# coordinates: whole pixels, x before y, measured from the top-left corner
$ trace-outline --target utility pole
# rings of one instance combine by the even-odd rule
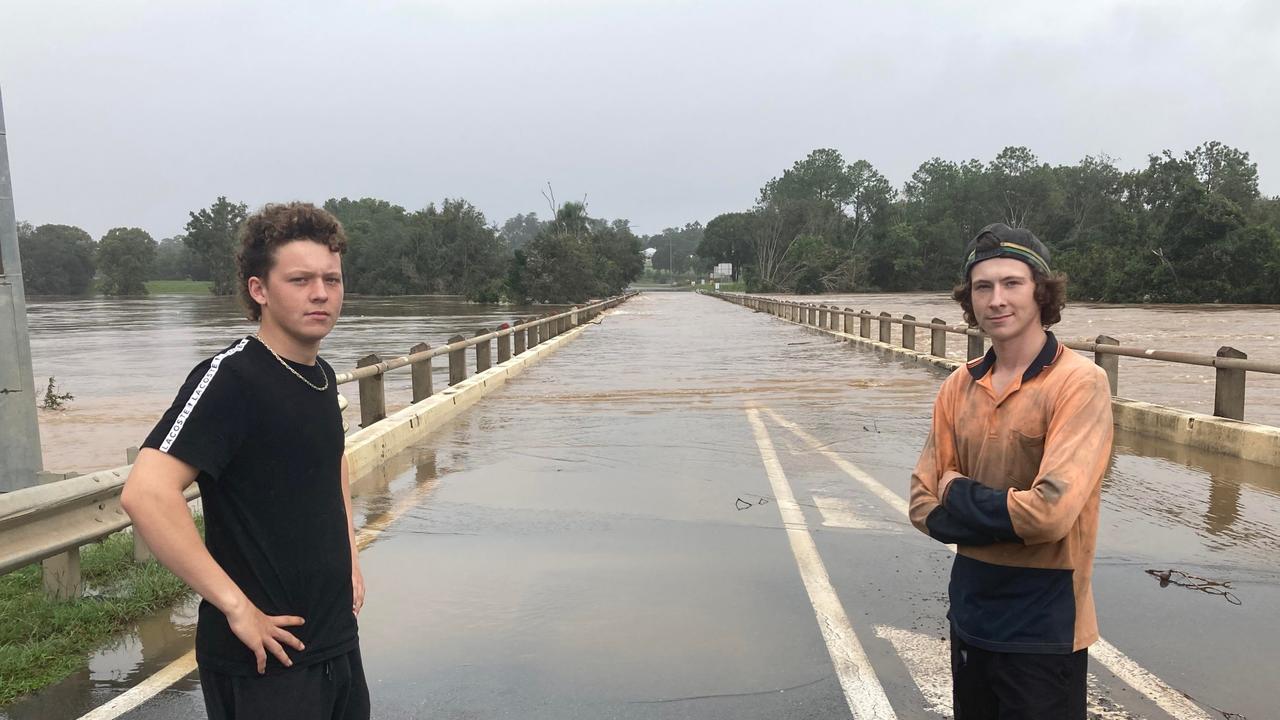
[[[0,493],[37,485],[37,475],[42,469],[42,462],[25,304],[25,297],[20,260],[2,100],[0,95]]]

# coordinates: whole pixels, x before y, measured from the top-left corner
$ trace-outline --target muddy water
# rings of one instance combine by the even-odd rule
[[[727,303],[686,294],[640,297],[356,486],[358,522],[381,532],[361,556],[370,593],[361,621],[364,655],[375,697],[375,717],[834,717],[847,712],[796,570],[746,416],[747,407],[773,410],[901,495],[923,440],[940,374],[877,356]],[[1269,468],[1121,435],[1104,489],[1096,581],[1103,635],[1144,667],[1203,702],[1252,718],[1268,717],[1280,701],[1270,680],[1280,636],[1271,608],[1280,604],[1280,482]],[[841,597],[901,717],[926,717],[901,660],[873,639],[872,625],[940,633],[949,553],[909,527],[814,451],[769,420],[769,429]],[[184,620],[164,614],[174,631],[123,639],[92,658],[89,670],[57,688],[0,712],[13,720],[67,716],[49,708],[87,709],[136,682],[189,647]],[[1231,582],[1243,605],[1179,587],[1162,588],[1144,572],[1160,567]],[[200,717],[198,690],[187,680],[127,718]],[[839,499],[867,513],[863,529],[827,525],[816,509],[818,497]],[[1104,676],[1114,698],[1139,717],[1161,717]]]
[[[171,294],[141,299],[32,299],[27,306],[36,386],[42,390],[52,375],[59,391],[74,394],[65,411],[40,410],[41,437],[45,468],[59,472],[84,472],[123,464],[126,447],[139,445],[171,401],[191,367],[254,329],[231,298]],[[359,358],[374,352],[385,358],[403,355],[418,341],[440,346],[457,333],[470,338],[480,328],[492,329],[515,318],[550,312],[551,307],[489,306],[465,302],[461,298],[428,296],[389,298],[348,297],[340,323],[323,345],[322,354],[339,372],[353,368]],[[391,411],[408,403],[410,382],[407,370],[387,376],[387,404]],[[359,412],[354,384],[340,388],[353,404],[346,417],[353,428],[358,426]],[[437,388],[447,381],[447,362],[435,361]]]
[[[1099,335],[1109,335],[1127,346],[1214,355],[1221,346],[1231,346],[1256,359],[1280,363],[1280,306],[1202,305],[1116,305],[1072,303],[1063,311],[1063,321],[1053,329],[1061,340],[1092,341]],[[1211,368],[1124,357],[1120,359],[1119,396],[1211,414],[1213,409],[1215,369]],[[897,317],[909,313],[922,322],[938,317],[952,324],[963,324],[962,313],[948,295],[933,293],[869,294],[776,297],[846,307],[855,311],[887,312]],[[1280,426],[1280,375],[1249,373],[1247,380],[1245,420]],[[964,360],[966,344],[963,337],[950,334],[948,342],[948,356]],[[917,343],[927,343],[926,331],[919,331]],[[894,343],[900,342],[899,329],[895,326],[893,333]],[[873,337],[878,337],[878,326],[873,325]]]

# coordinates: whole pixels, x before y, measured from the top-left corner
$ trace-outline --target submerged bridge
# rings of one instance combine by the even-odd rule
[[[495,341],[496,363],[435,393],[415,383],[415,405],[397,413],[379,412],[378,376],[398,362],[375,359],[348,377],[366,382],[348,452],[361,453],[353,489],[368,595],[360,620],[363,656],[377,718],[950,718],[945,610],[951,550],[914,531],[905,516],[909,475],[927,432],[940,369],[865,347],[831,329],[766,306],[745,307],[698,295],[661,292],[562,322],[535,343],[510,331],[425,353],[440,358]],[[1275,467],[1118,429],[1114,464],[1104,484],[1095,584],[1103,640],[1091,649],[1090,708],[1095,718],[1273,718],[1280,696],[1272,679],[1280,645],[1280,488]],[[140,625],[135,634],[93,656],[86,672],[1,710],[0,718],[200,718],[204,714],[190,656],[194,616],[187,606]],[[1145,571],[1171,570],[1231,582],[1231,598],[1163,582]]]

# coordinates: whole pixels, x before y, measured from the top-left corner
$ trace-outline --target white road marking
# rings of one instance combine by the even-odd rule
[[[814,495],[813,500],[823,518],[823,526],[832,528],[866,530],[890,533],[899,533],[903,530],[898,525],[867,517],[866,513],[861,511],[855,502],[842,498]]]
[[[77,720],[113,720],[141,705],[197,669],[195,651],[191,650],[140,683],[81,717]],[[420,504],[435,486],[435,482],[426,482],[416,487],[390,510],[362,526],[356,537],[358,550],[363,550],[402,515]]]
[[[79,720],[113,720],[123,714],[132,710],[179,681],[197,668],[195,651],[191,650],[142,682],[79,718]]]
[[[1102,638],[1090,648],[1090,656],[1131,687],[1146,697],[1176,720],[1211,720],[1210,716],[1182,693],[1170,686],[1151,672],[1146,670]],[[904,516],[908,513],[907,502],[857,466],[824,447],[820,441],[794,423],[771,409],[763,408],[770,418],[827,458]],[[955,547],[949,544],[950,551],[955,552]]]
[[[950,678],[950,648],[947,640],[919,632],[884,626],[875,626],[877,636],[890,642],[908,670],[925,701],[926,709],[947,718],[953,717],[953,709]],[[1088,706],[1087,715],[1090,720],[1139,720],[1138,716],[1133,715],[1111,699],[1106,688],[1101,684],[1096,676],[1090,673],[1088,677]]]
[[[767,475],[771,483],[796,562],[849,707],[855,720],[896,720],[896,715],[848,619],[846,612],[835,592],[808,528],[802,511],[797,505],[768,433],[756,409],[747,409],[746,413],[754,434]]]
[[[877,636],[890,642],[908,670],[925,701],[925,709],[947,717],[953,716],[949,641],[917,632],[884,626],[875,626],[875,632]]]

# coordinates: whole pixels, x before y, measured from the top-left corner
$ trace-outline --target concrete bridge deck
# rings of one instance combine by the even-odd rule
[[[944,616],[950,551],[915,531],[903,515],[909,473],[924,439],[939,374],[845,347],[798,327],[712,299],[682,293],[637,297],[554,355],[402,455],[356,491],[368,545],[361,557],[369,593],[361,621],[362,645],[377,718],[934,718],[950,716]],[[1094,649],[1092,715],[1101,718],[1220,718],[1225,710],[1253,720],[1274,716],[1280,693],[1271,677],[1280,655],[1280,552],[1280,489],[1260,469],[1196,455],[1187,458],[1123,435],[1105,487],[1095,586],[1105,644]],[[76,717],[140,682],[190,646],[189,629],[179,628],[139,666],[87,675],[8,709],[8,719]],[[204,717],[195,681],[189,675],[121,718]],[[1144,570],[1170,567],[1232,583],[1242,605],[1180,587],[1161,588]]]

